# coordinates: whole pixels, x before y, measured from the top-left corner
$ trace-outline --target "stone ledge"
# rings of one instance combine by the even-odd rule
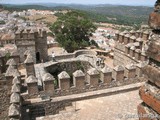
[[[157,106],[160,106],[159,91],[159,89],[152,85],[148,84],[147,86],[145,85],[141,87],[139,93],[141,98],[144,102],[146,104],[151,107],[152,107],[152,109],[156,111],[156,112],[160,114],[160,107]]]
[[[137,107],[138,111],[138,116],[139,114],[138,118],[139,116],[139,120],[154,120],[152,119],[156,120],[159,119],[159,114],[158,114],[150,108],[149,107],[144,104],[146,103],[142,103]]]
[[[90,99],[98,97],[108,96],[110,95],[122,93],[131,91],[139,89],[141,85],[142,86],[145,83],[143,82],[141,83],[131,84],[129,85],[117,87],[112,88],[108,89],[100,90],[89,92],[78,94],[71,95],[59,97],[51,98],[51,102],[67,101],[77,101],[81,100]],[[26,100],[26,103],[28,103],[28,102],[33,104],[35,103],[42,102],[41,98],[36,98],[38,99],[30,99]]]
[[[160,78],[159,80],[160,76],[160,72],[159,69],[149,65],[147,65],[147,66],[143,68],[143,72],[146,78],[147,79],[151,82],[155,84],[160,87]]]

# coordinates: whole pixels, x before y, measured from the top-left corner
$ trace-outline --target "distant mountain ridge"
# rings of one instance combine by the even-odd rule
[[[44,4],[39,3],[37,4],[28,4],[22,5],[8,4],[4,4],[5,8],[15,10],[15,9],[19,10],[30,9],[51,10],[63,10],[67,9],[76,10],[80,10],[86,13],[93,21],[98,22],[106,22],[118,24],[132,25],[136,24],[140,25],[142,23],[147,21],[148,20],[148,16],[153,9],[152,7],[142,6],[135,6],[117,5],[104,4],[94,5],[90,5],[72,4],[66,4],[48,3],[42,3]]]

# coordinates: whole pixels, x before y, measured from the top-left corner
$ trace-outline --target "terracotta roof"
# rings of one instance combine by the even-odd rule
[[[74,77],[78,77],[85,76],[85,75],[82,70],[78,70],[74,72],[73,75]]]
[[[59,79],[70,78],[69,74],[65,71],[64,71],[62,72],[58,75],[58,77]]]

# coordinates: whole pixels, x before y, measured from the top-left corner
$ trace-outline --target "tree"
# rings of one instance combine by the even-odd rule
[[[76,50],[83,48],[87,46],[89,46],[89,38],[96,29],[96,27],[92,22],[85,14],[78,11],[70,11],[65,14],[61,15],[57,20],[50,28],[55,35],[55,38],[57,42],[69,52],[74,52]]]

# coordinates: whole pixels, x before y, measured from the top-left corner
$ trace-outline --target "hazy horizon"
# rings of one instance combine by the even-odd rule
[[[148,6],[152,6],[154,5],[156,0],[148,0],[150,1],[142,0],[133,0],[135,1],[122,0],[116,1],[118,0],[101,0],[97,1],[89,0],[75,0],[77,1],[73,0],[59,0],[58,2],[55,0],[34,0],[36,1],[30,0],[0,0],[0,3],[3,4],[33,4],[37,3],[35,4],[42,3],[50,3],[65,4],[79,4],[88,5],[101,4],[105,4],[120,5],[135,5],[140,6],[138,5]]]

